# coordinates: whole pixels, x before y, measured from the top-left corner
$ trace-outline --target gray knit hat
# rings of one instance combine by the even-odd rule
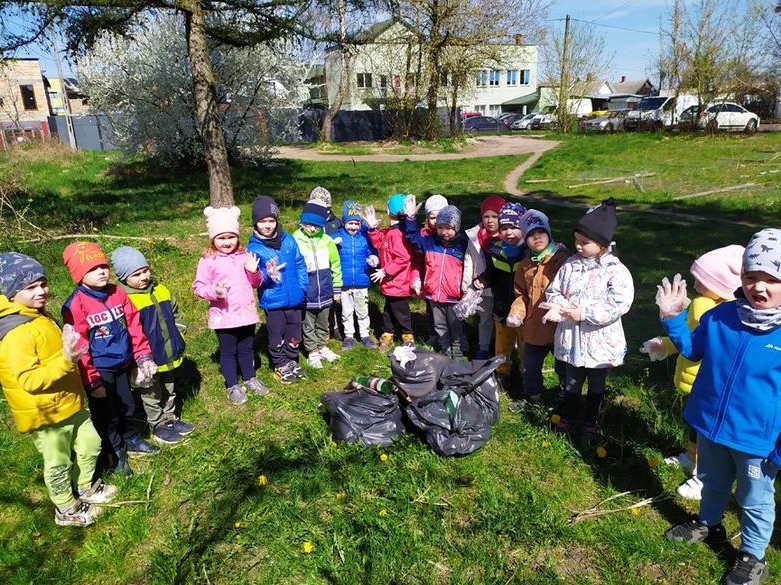
[[[111,259],[112,267],[117,277],[121,282],[125,282],[130,275],[141,268],[150,266],[143,254],[135,248],[126,246],[115,249],[111,254]]]
[[[549,238],[552,240],[552,235],[548,217],[543,213],[534,209],[530,209],[525,212],[521,218],[521,229],[524,240],[534,229],[542,229],[547,233]]]
[[[9,300],[22,290],[34,282],[41,279],[46,278],[45,272],[43,266],[37,261],[31,257],[17,252],[0,253],[0,290]]]
[[[754,234],[747,244],[743,257],[743,272],[760,271],[764,272],[781,281],[781,229],[773,228],[766,228]]]
[[[459,209],[452,205],[447,205],[438,211],[436,218],[436,225],[448,225],[453,227],[455,231],[459,231],[461,226],[461,213]]]

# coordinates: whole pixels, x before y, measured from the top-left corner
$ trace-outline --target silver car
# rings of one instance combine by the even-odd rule
[[[526,130],[530,129],[531,120],[538,114],[535,112],[526,114],[526,115],[519,119],[514,121],[510,126],[511,129],[516,130]]]
[[[625,130],[624,126],[627,114],[629,110],[625,109],[623,110],[615,110],[607,112],[605,115],[595,118],[587,120],[583,123],[583,130],[586,132],[611,133]]]

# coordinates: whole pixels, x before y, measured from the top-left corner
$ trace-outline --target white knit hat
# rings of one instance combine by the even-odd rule
[[[438,213],[442,209],[448,205],[447,199],[443,196],[439,194],[435,194],[426,199],[424,206],[425,211],[426,215],[433,213]]]
[[[239,235],[240,231],[238,219],[240,215],[240,210],[237,206],[216,208],[209,206],[204,209],[204,214],[207,218],[207,227],[210,240],[212,240],[217,236],[224,233],[231,233]]]

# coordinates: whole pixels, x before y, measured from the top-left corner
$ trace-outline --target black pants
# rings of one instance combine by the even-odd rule
[[[131,390],[130,381],[130,367],[115,372],[109,371],[99,371],[102,383],[106,391],[106,396],[102,398],[95,397],[90,395],[88,399],[92,421],[101,438],[103,451],[108,454],[117,454],[124,446],[125,441],[137,434],[138,413],[136,400]]]
[[[586,380],[588,381],[588,391],[586,399],[586,405],[583,420],[587,423],[597,423],[599,416],[599,412],[606,388],[607,368],[594,368],[576,367],[566,364],[566,371],[565,395],[562,416],[566,419],[576,418],[579,408],[583,386]]]
[[[411,314],[409,305],[409,301],[407,297],[386,297],[386,300],[382,315],[383,319],[383,332],[393,334],[396,328],[399,328],[401,334],[412,334],[412,329]]]
[[[215,329],[218,338],[220,357],[220,365],[226,387],[229,388],[238,384],[238,371],[246,382],[255,376],[254,354],[253,345],[255,329],[255,324],[227,329]]]
[[[293,309],[275,309],[265,311],[268,336],[268,349],[273,368],[278,368],[289,362],[298,362],[299,356],[299,348],[302,337],[302,313],[300,308]]]

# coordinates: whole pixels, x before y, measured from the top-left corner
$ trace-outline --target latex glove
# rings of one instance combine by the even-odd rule
[[[75,363],[88,351],[88,343],[82,343],[82,340],[80,336],[70,324],[65,324],[62,331],[63,354],[66,360]]]
[[[244,266],[246,271],[253,274],[257,273],[259,268],[259,258],[255,254],[251,252],[247,254],[247,259]]]
[[[546,314],[542,318],[543,323],[549,322],[553,322],[557,323],[561,322],[565,319],[565,315],[563,313],[563,308],[559,305],[554,303],[542,302],[538,306],[543,309],[547,309]]]
[[[687,296],[686,282],[682,279],[680,274],[676,273],[672,282],[669,281],[667,277],[664,277],[661,284],[657,286],[657,292],[655,300],[660,312],[660,318],[667,319],[676,316],[686,309],[690,303],[690,301]]]
[[[213,290],[214,294],[218,299],[222,299],[226,297],[227,291],[227,285],[223,282],[218,282],[213,285]]]
[[[477,290],[481,290],[485,289],[485,285],[484,284],[481,280],[477,279],[475,279],[472,283],[472,287],[473,287]]]
[[[378,227],[380,223],[380,220],[377,215],[374,206],[370,205],[364,207],[362,211],[362,216],[364,220],[369,228],[374,229]]]
[[[386,276],[386,275],[385,271],[381,268],[379,268],[370,275],[370,280],[375,283],[380,283]]]
[[[569,307],[567,308],[562,308],[561,311],[562,315],[574,321],[578,322],[583,320],[583,309],[580,307]]]
[[[419,296],[420,294],[422,285],[420,280],[418,279],[411,283],[411,288],[415,295],[415,296]]]
[[[373,268],[377,268],[379,265],[379,260],[378,256],[374,255],[370,255],[369,257],[368,255],[366,262],[369,267]]]
[[[157,366],[151,359],[147,358],[148,359],[139,359],[134,382],[136,386],[144,388],[151,386],[153,378],[157,371]]]
[[[337,245],[339,245],[343,242],[343,238],[341,237],[332,237],[333,242]]]
[[[505,325],[510,328],[518,328],[522,326],[522,320],[520,316],[513,314],[509,314],[505,320]]]
[[[282,281],[282,276],[281,271],[286,267],[286,263],[277,264],[277,258],[273,258],[266,263],[266,272],[272,282],[279,283]]]
[[[107,392],[103,384],[99,384],[99,385],[94,387],[89,393],[91,397],[96,398],[107,398]]]
[[[405,198],[404,205],[404,212],[407,217],[415,217],[417,214],[421,206],[421,204],[416,203],[416,197],[411,194]]]
[[[640,352],[648,355],[651,361],[659,361],[664,360],[667,356],[661,337],[654,337],[644,342],[640,348]]]
[[[333,298],[335,302],[340,303],[341,301],[341,295],[342,294],[338,293],[334,295]]]

